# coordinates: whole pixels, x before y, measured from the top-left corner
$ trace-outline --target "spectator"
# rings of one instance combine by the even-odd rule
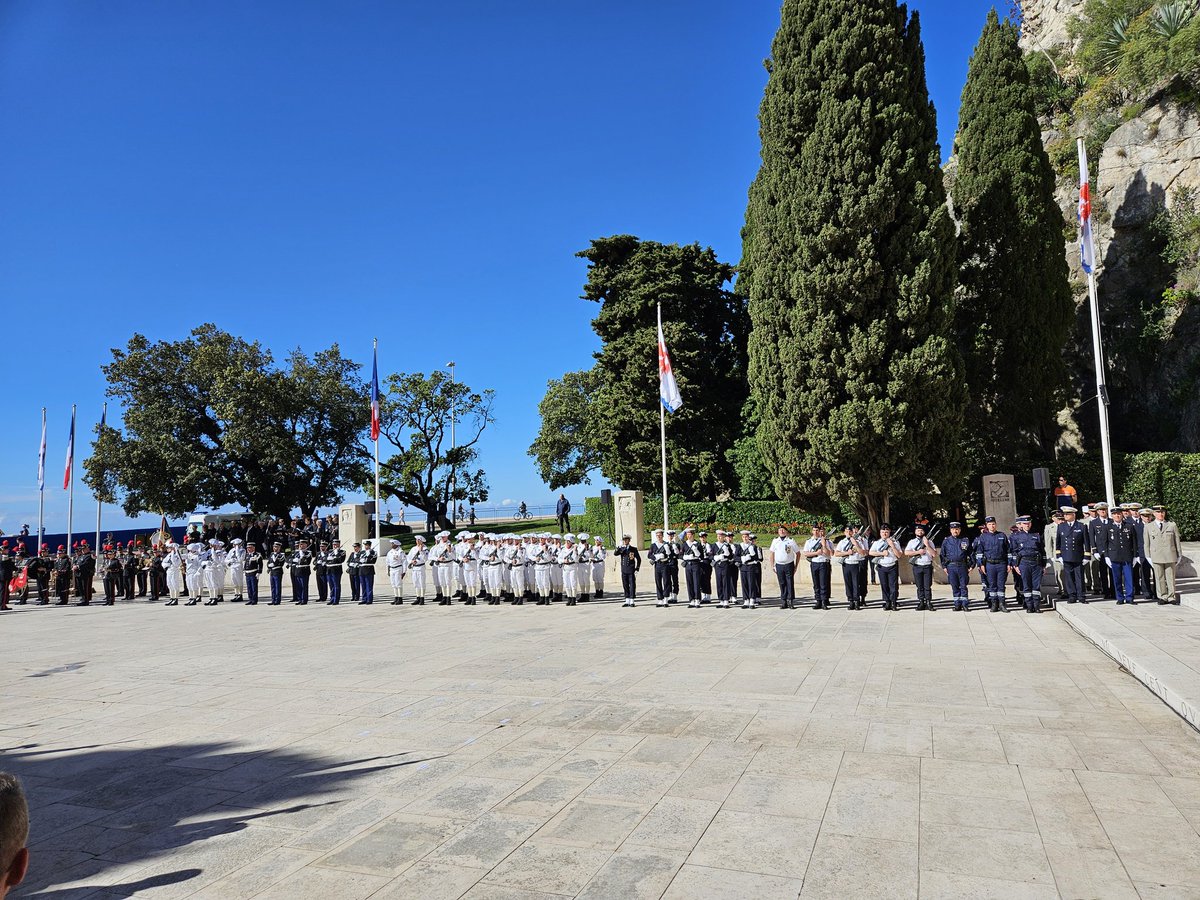
[[[28,868],[29,854],[26,846],[29,833],[29,822],[28,805],[18,780],[11,774],[0,772],[0,898],[4,898],[23,881]]]
[[[565,498],[565,493],[560,493],[556,508],[557,526],[561,532],[566,533],[570,531],[569,516],[571,508],[569,501]]]
[[[1072,486],[1068,484],[1067,479],[1063,476],[1059,476],[1057,486],[1054,491],[1056,508],[1061,509],[1065,507],[1078,507],[1077,492]]]
[[[470,526],[473,528],[476,522],[476,511],[474,505],[472,504],[469,510],[469,518]]]

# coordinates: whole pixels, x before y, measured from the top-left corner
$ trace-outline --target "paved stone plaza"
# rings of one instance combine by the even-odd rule
[[[705,898],[1196,898],[1200,891],[1200,734],[1055,614],[778,610],[625,608],[607,601],[566,607],[206,607],[23,608],[0,619],[5,688],[0,703],[0,767],[22,775],[33,806],[33,871],[20,896],[264,898]],[[1130,622],[1155,620],[1164,607],[1123,608]]]

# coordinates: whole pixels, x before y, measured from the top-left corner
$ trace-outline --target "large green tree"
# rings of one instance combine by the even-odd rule
[[[917,16],[891,0],[785,0],[768,67],[770,73],[760,109],[761,168],[749,191],[738,286],[750,297],[750,384],[761,418],[757,440],[780,497],[800,506],[818,506],[828,499],[847,502],[875,524],[888,515],[892,495],[921,498],[956,488],[964,465],[958,442],[963,411],[962,363],[952,332],[954,233],[942,186],[935,114],[928,97]]]
[[[107,393],[122,404],[122,426],[100,429],[85,467],[85,481],[102,502],[120,502],[127,515],[161,511],[176,518],[199,508],[238,504],[254,512],[283,515],[297,509],[306,514],[338,502],[342,492],[356,487],[366,476],[367,455],[362,440],[369,413],[358,365],[342,356],[337,344],[310,357],[293,350],[285,367],[278,366],[267,349],[205,323],[180,342],[152,341],[136,333],[124,349],[113,349],[113,361],[102,368],[108,383]]]
[[[570,373],[560,382],[552,382],[540,408],[543,415],[542,429],[530,450],[544,478],[557,487],[586,481],[588,472],[598,467],[604,477],[621,488],[661,492],[661,462],[657,349],[657,308],[661,303],[664,333],[683,400],[683,408],[667,417],[668,489],[695,498],[713,498],[739,483],[726,451],[741,435],[741,410],[747,396],[746,341],[749,323],[745,298],[728,288],[736,270],[718,259],[711,248],[644,241],[627,234],[598,239],[577,255],[590,262],[583,298],[601,304],[592,326],[603,343],[591,372]],[[584,389],[590,394],[586,401],[574,402]]]
[[[956,324],[970,396],[965,437],[973,460],[995,459],[998,451],[1009,458],[1052,454],[1058,433],[1056,414],[1061,407],[1068,376],[1063,354],[1075,311],[1063,246],[1063,217],[1054,197],[1055,176],[1044,148],[1028,74],[1018,42],[1019,29],[992,10],[972,57],[961,105],[956,150],[958,165],[950,196],[960,225],[958,245],[959,285]]]
[[[397,451],[380,462],[380,488],[383,495],[420,509],[435,519],[443,529],[451,526],[447,511],[460,500],[472,503],[488,499],[488,485],[484,469],[476,467],[477,445],[487,426],[493,423],[494,391],[477,392],[441,371],[435,371],[427,376],[422,373],[389,375],[386,381],[386,393],[381,398],[381,438]],[[372,486],[364,479],[362,487]]]

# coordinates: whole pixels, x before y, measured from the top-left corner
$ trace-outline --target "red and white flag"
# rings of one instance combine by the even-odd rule
[[[1079,149],[1080,177],[1080,197],[1078,205],[1078,214],[1080,229],[1080,244],[1081,264],[1084,271],[1089,275],[1093,273],[1095,263],[1094,256],[1094,240],[1092,226],[1092,210],[1086,149],[1081,142]]]

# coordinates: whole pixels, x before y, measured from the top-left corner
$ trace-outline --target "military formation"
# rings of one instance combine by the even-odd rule
[[[655,530],[646,557],[653,570],[655,605],[665,607],[687,600],[687,606],[754,609],[763,604],[763,569],[773,570],[781,609],[795,609],[797,566],[807,562],[814,609],[830,609],[833,566],[840,566],[847,608],[865,610],[871,585],[877,584],[883,610],[899,610],[901,562],[909,564],[917,610],[932,611],[935,561],[946,574],[952,610],[969,611],[974,580],[987,610],[1004,611],[1010,582],[1024,611],[1038,614],[1050,600],[1084,603],[1099,595],[1130,606],[1139,598],[1176,604],[1175,567],[1182,555],[1178,531],[1162,506],[1090,504],[1082,517],[1066,496],[1042,532],[1033,531],[1031,516],[1019,516],[1011,533],[1000,531],[994,518],[986,517],[978,535],[969,539],[961,522],[950,522],[948,535],[936,545],[924,520],[913,523],[910,538],[900,541],[886,523],[873,536],[866,527],[846,526],[839,538],[817,525],[799,542],[783,526],[765,551],[754,532],[716,530],[713,541],[703,529]],[[430,540],[419,534],[408,551],[395,539],[382,557],[369,539],[345,548],[335,535],[278,537],[268,548],[238,536],[227,541],[192,533],[180,544],[165,534],[147,546],[140,541],[103,545],[98,561],[85,540],[28,556],[22,541],[0,543],[0,608],[9,609],[9,583],[26,582],[18,603],[67,605],[72,597],[83,607],[93,603],[94,578],[99,575],[105,605],[141,597],[170,606],[243,602],[270,605],[290,603],[340,605],[347,587],[349,602],[373,605],[378,567],[382,566],[392,605],[434,603],[572,605],[603,598],[607,550],[600,536],[541,533],[521,535],[441,531]],[[628,534],[613,551],[620,574],[623,607],[635,607],[642,553]]]

